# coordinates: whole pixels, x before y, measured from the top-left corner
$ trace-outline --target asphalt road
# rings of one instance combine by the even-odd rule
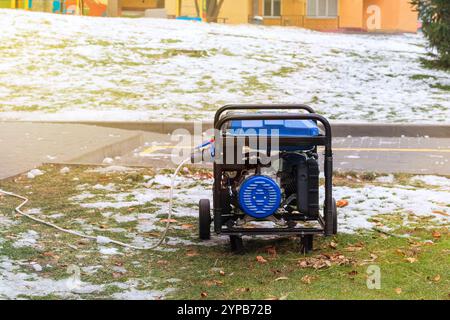
[[[450,138],[404,137],[391,138],[383,137],[339,137],[333,139],[334,161],[334,170],[349,171],[388,173],[402,172],[406,173],[450,175]],[[172,154],[176,149],[177,141],[172,141],[169,135],[161,134],[145,133],[144,140],[148,143],[130,153],[123,155],[117,164],[157,167],[173,167]],[[188,151],[190,143],[188,137],[181,137],[184,142],[182,146]]]

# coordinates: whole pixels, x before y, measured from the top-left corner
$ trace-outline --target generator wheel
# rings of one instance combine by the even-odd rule
[[[235,253],[242,254],[244,251],[243,241],[241,236],[231,235],[230,237],[230,241],[231,251]]]
[[[333,229],[332,228],[334,236],[335,235],[337,234],[338,223],[337,212],[337,208],[336,201],[333,197],[332,208],[332,213]]]
[[[207,199],[201,199],[199,202],[199,238],[202,240],[209,240],[211,236],[210,226],[211,224],[210,205],[210,201]]]
[[[302,254],[306,254],[310,253],[313,249],[313,235],[306,235],[301,237],[300,246],[300,250]]]

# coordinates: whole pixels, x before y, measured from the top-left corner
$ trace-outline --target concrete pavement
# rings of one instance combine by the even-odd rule
[[[141,145],[142,134],[138,132],[109,128],[104,128],[86,125],[33,123],[19,122],[0,122],[0,179],[16,175],[36,167],[46,162],[90,162],[101,163],[106,156],[110,157],[122,154],[131,150]]]

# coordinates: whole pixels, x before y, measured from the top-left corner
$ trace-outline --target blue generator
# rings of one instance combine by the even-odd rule
[[[231,249],[236,252],[243,252],[242,236],[263,235],[281,235],[298,236],[300,240],[300,251],[306,253],[313,249],[313,238],[314,234],[332,235],[337,233],[337,216],[336,203],[332,196],[332,136],[330,123],[324,117],[315,113],[313,109],[305,105],[226,105],[216,112],[214,122],[215,134],[207,149],[203,149],[200,155],[193,153],[193,162],[209,158],[213,162],[214,178],[212,211],[209,199],[201,199],[199,205],[199,235],[202,240],[210,239],[212,222],[216,234],[225,234],[230,236]],[[324,177],[323,188],[319,188],[320,158],[318,147],[323,148],[323,163]],[[319,189],[323,189],[323,206],[319,202]]]

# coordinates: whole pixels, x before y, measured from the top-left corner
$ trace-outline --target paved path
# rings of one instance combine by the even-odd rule
[[[450,175],[450,138],[428,138],[422,137],[418,138],[402,137],[397,138],[375,137],[348,137],[344,138],[338,137],[333,140],[334,152],[334,169],[342,171],[367,171],[383,173],[390,173],[401,172],[419,174],[435,174]],[[168,167],[174,166],[171,160],[171,154],[174,150],[175,142],[171,140],[169,135],[146,133],[144,139],[148,143],[132,153],[124,155],[118,163],[125,164],[143,166]],[[189,142],[183,144],[188,148]]]
[[[0,122],[0,179],[16,175],[29,170],[46,162],[101,162],[105,156],[111,156],[118,155],[133,149],[141,144],[141,134],[134,131],[130,131],[85,125],[65,124],[55,124],[15,122]]]
[[[114,164],[159,167],[172,167],[171,154],[176,144],[168,134],[124,130],[90,125],[11,122],[0,122],[0,179],[25,172],[46,162],[100,164],[105,157],[121,156]],[[450,138],[419,138],[351,137],[343,138],[339,137],[334,139],[335,165],[336,170],[372,171],[381,173],[404,172],[422,174],[437,174],[450,175]],[[190,141],[186,136],[180,136],[183,140],[187,151]]]

